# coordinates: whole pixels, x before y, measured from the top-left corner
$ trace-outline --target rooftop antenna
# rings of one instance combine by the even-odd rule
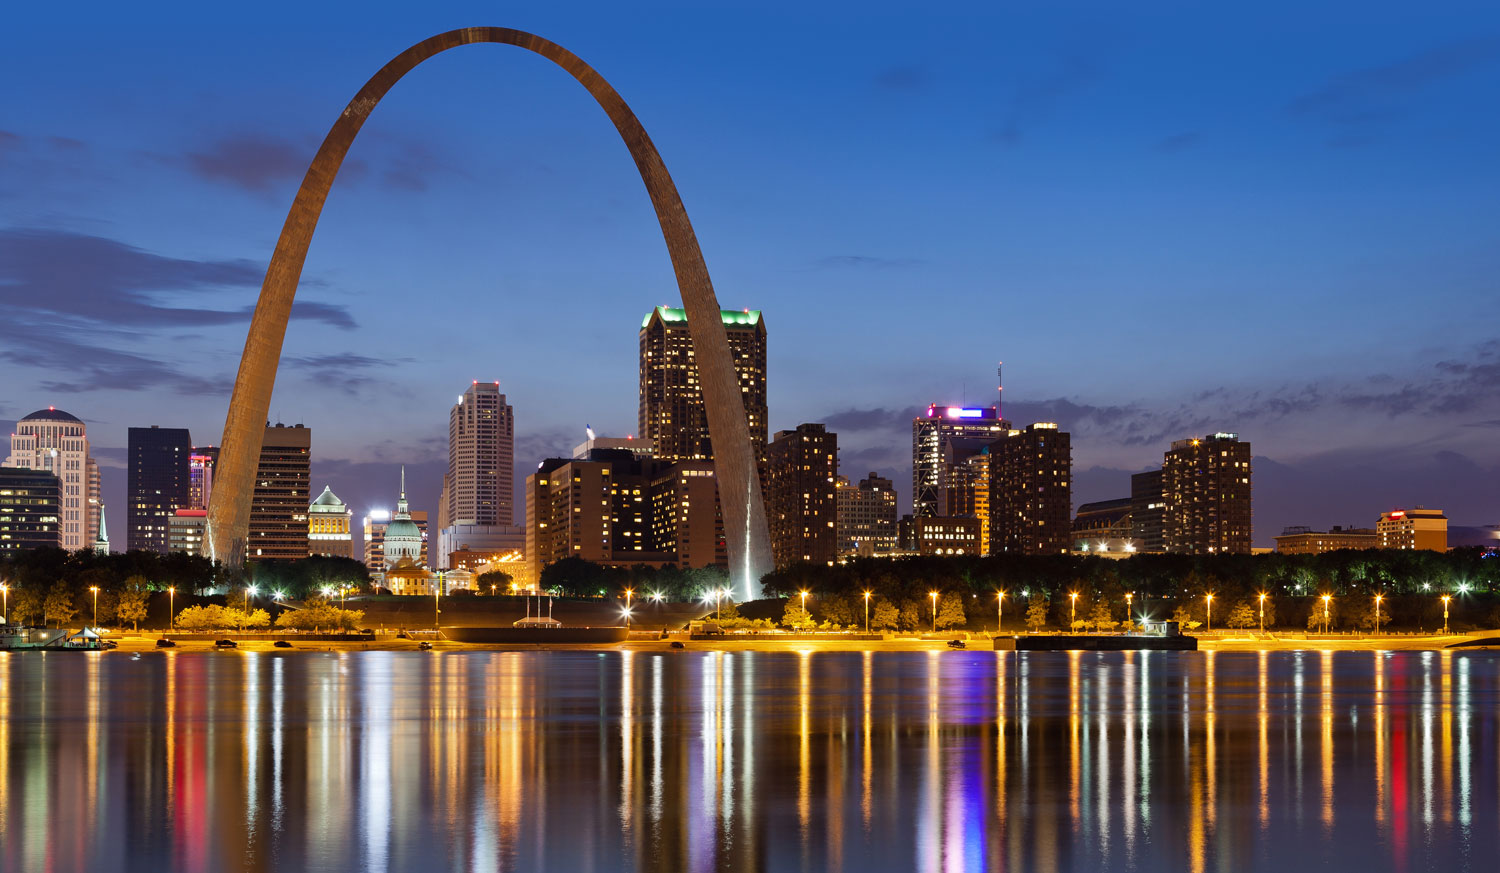
[[[997,363],[997,419],[1003,419],[1003,360]]]

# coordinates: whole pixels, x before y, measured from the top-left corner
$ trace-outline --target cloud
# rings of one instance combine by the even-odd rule
[[[878,72],[875,77],[875,85],[882,90],[891,91],[908,92],[924,90],[930,82],[930,74],[925,67],[910,65],[893,65]]]
[[[1345,146],[1361,145],[1376,139],[1375,129],[1405,113],[1398,102],[1444,80],[1458,76],[1500,58],[1500,36],[1486,36],[1448,43],[1388,64],[1353,71],[1332,78],[1320,88],[1297,97],[1288,103],[1285,111],[1293,117],[1321,122],[1335,128],[1329,144]]]
[[[1170,153],[1184,150],[1196,145],[1200,138],[1198,132],[1183,132],[1168,136],[1160,140],[1155,146],[1158,151]]]
[[[993,140],[1007,147],[1018,146],[1029,128],[1047,119],[1064,99],[1080,91],[1100,78],[1101,72],[1097,64],[1091,59],[1076,57],[1067,60],[1059,67],[1041,78],[1021,82],[1013,89],[1008,105],[1003,111],[998,129],[992,136]]]
[[[925,260],[914,258],[892,258],[862,255],[835,255],[818,259],[810,265],[810,269],[873,269],[878,270],[903,269],[926,264]]]
[[[922,412],[918,406],[904,409],[877,407],[870,409],[850,409],[830,414],[819,419],[831,430],[840,434],[867,431],[878,431],[898,429],[909,429],[911,420]]]
[[[4,130],[0,130],[0,153],[20,148],[24,141],[20,135]]]
[[[282,182],[299,178],[305,173],[316,152],[286,140],[253,133],[218,139],[200,151],[190,152],[185,156],[188,168],[199,177],[211,181],[227,183],[254,193],[267,193]]]

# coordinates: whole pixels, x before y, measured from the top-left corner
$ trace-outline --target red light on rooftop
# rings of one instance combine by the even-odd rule
[[[1401,518],[1406,514],[1404,510],[1399,510],[1397,511],[1393,511],[1389,513],[1389,518]]]

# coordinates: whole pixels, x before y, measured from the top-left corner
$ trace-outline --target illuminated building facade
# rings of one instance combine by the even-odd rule
[[[440,525],[514,525],[513,500],[514,412],[499,389],[499,383],[474,381],[450,411],[449,430],[449,461],[443,487],[445,502]]]
[[[1171,553],[1196,554],[1232,553],[1250,554],[1252,541],[1251,464],[1251,445],[1232,433],[1217,433],[1202,438],[1178,440],[1164,456],[1162,476],[1164,551]]]
[[[170,546],[170,520],[178,509],[190,506],[191,494],[190,482],[191,438],[188,429],[153,427],[132,427],[127,430],[127,551],[140,550],[166,554]]]
[[[1068,552],[1072,545],[1071,516],[1071,446],[1069,433],[1058,430],[1056,423],[1040,422],[1019,430],[1011,430],[991,445],[990,508],[991,553],[1060,554]]]
[[[706,407],[692,341],[684,309],[657,307],[643,319],[639,335],[640,372],[638,425],[641,437],[654,440],[656,458],[667,461],[713,459]],[[739,384],[755,457],[764,459],[768,430],[766,374],[766,327],[758,310],[720,312]]]
[[[1448,520],[1443,512],[1419,506],[1415,509],[1403,510],[1399,509],[1383,512],[1377,522],[1376,531],[1379,549],[1397,549],[1447,551]]]
[[[931,404],[924,414],[914,419],[912,425],[913,515],[917,517],[944,517],[953,515],[952,488],[956,484],[955,467],[981,452],[986,447],[1009,431],[1009,423],[1000,418],[998,407],[941,407]]]
[[[892,481],[873,472],[857,484],[851,484],[846,477],[839,477],[837,492],[837,549],[840,556],[871,556],[887,554],[897,549],[898,529],[898,498]]]
[[[57,476],[49,471],[18,468],[0,468],[0,557],[35,548],[56,548],[60,546],[61,483]]]
[[[1138,551],[1133,539],[1132,498],[1127,497],[1080,505],[1071,525],[1074,552],[1101,554],[1108,556],[1123,556]]]
[[[169,551],[185,553],[191,555],[203,555],[203,539],[207,522],[207,509],[184,508],[176,510],[169,522]]]
[[[74,551],[90,548],[98,541],[102,514],[99,471],[91,454],[85,425],[80,419],[66,412],[50,407],[26,416],[17,423],[17,430],[11,437],[10,453],[4,467],[47,471],[55,475],[60,483],[60,543],[63,550]]]
[[[833,565],[837,556],[837,436],[821,424],[802,424],[792,431],[779,431],[768,447],[765,467],[767,515],[776,567],[780,568],[799,563]]]
[[[991,474],[992,460],[989,447],[983,447],[978,453],[950,466],[947,472],[948,479],[947,500],[951,517],[970,517],[978,519],[981,525],[980,544],[980,554],[989,554],[991,550]]]
[[[193,448],[189,458],[189,495],[188,508],[207,509],[212,495],[213,477],[218,454],[218,446],[202,446]]]
[[[1352,528],[1334,526],[1328,531],[1314,531],[1302,525],[1285,528],[1283,534],[1274,538],[1276,553],[1314,555],[1344,549],[1364,550],[1380,547],[1376,529]]]
[[[331,487],[325,486],[324,490],[308,508],[308,526],[309,554],[357,559],[354,550],[352,536],[352,511],[331,491]]]
[[[916,551],[923,555],[954,556],[979,554],[981,525],[979,519],[972,517],[913,517],[911,521],[911,533]]]
[[[300,424],[290,426],[266,425],[256,472],[249,528],[248,559],[254,561],[277,560],[298,560],[308,556],[308,509],[310,494],[310,456],[311,430]]]

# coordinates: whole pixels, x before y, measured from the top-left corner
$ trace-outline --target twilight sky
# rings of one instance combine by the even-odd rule
[[[1254,444],[1256,545],[1290,525],[1372,524],[1380,509],[1419,503],[1445,509],[1456,526],[1500,523],[1500,345],[1492,316],[1500,295],[1500,11],[1494,4],[1256,4],[1254,16],[1216,5],[975,4],[975,11],[773,2],[722,4],[474,3],[332,13],[278,1],[252,4],[21,5],[6,11],[0,104],[0,427],[50,404],[84,417],[103,467],[111,530],[123,548],[124,449],[128,425],[189,426],[197,443],[217,442],[251,307],[293,192],[325,131],[367,77],[407,45],[451,27],[486,24],[531,30],[566,46],[599,70],[633,106],[675,176],[725,308],[761,308],[767,320],[772,431],[819,420],[840,434],[842,471],[891,475],[910,502],[910,418],[926,403],[992,403],[995,361],[1005,360],[1007,418],[1056,421],[1073,433],[1076,503],[1128,494],[1128,474],[1158,463],[1172,439],[1231,429]],[[638,324],[650,307],[679,301],[661,235],[634,167],[603,113],[566,73],[513,46],[468,46],[430,60],[393,89],[364,128],[330,197],[309,255],[272,408],[273,418],[314,428],[314,494],[328,483],[360,513],[394,501],[397,464],[409,465],[415,508],[436,509],[450,404],[472,379],[498,379],[516,410],[518,472],[581,441],[585,424],[614,435],[636,432]]]

